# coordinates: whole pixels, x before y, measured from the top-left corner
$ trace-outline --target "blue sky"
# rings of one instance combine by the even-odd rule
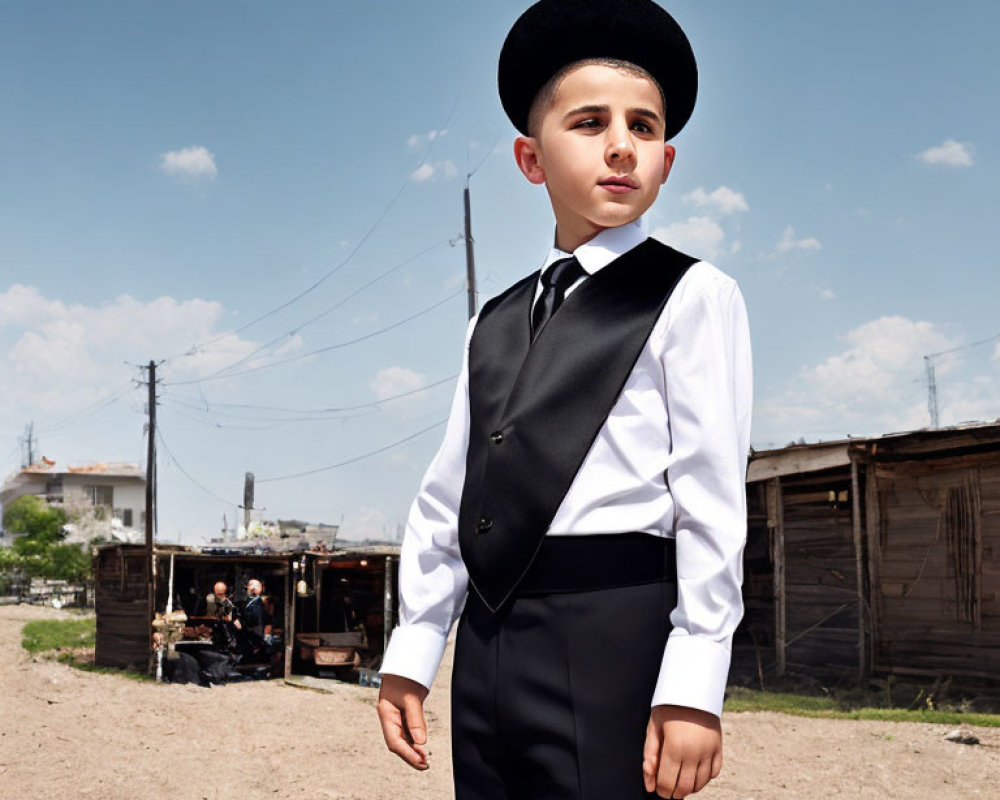
[[[363,461],[296,479],[262,481],[343,462],[428,429],[446,416],[466,325],[461,185],[470,170],[476,255],[483,299],[537,267],[552,237],[545,193],[522,180],[510,154],[514,134],[495,96],[495,62],[504,34],[524,3],[421,2],[6,3],[0,9],[0,453],[4,472],[19,466],[17,438],[33,419],[42,453],[61,462],[141,459],[145,401],[134,364],[163,360],[160,536],[194,541],[213,535],[241,499],[244,471],[258,475],[257,503],[267,515],[343,523],[351,535],[391,533],[402,519],[442,432],[438,427]],[[923,354],[956,349],[935,359],[942,425],[1000,417],[997,241],[1000,60],[994,47],[1000,12],[995,3],[726,1],[678,0],[668,6],[688,32],[700,62],[701,92],[693,120],[677,139],[677,165],[649,218],[656,235],[715,263],[740,281],[750,310],[756,366],[755,447],[910,429],[928,424]],[[211,375],[243,358],[242,369],[298,356],[294,361],[223,379]],[[362,406],[441,381],[423,392],[341,413],[318,410]],[[302,300],[247,326],[326,276]]]

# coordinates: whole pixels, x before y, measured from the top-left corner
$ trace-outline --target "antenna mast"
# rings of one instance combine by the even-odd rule
[[[931,423],[931,428],[936,429],[939,427],[939,417],[938,410],[936,381],[933,355],[925,355],[924,358],[927,378],[928,392],[928,407]]]

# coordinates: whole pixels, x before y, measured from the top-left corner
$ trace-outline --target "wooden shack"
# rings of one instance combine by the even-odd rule
[[[399,550],[398,546],[369,546],[343,551],[308,551],[292,564],[297,571],[296,648],[293,664],[294,671],[337,674],[339,670],[325,670],[314,649],[326,645],[347,644],[358,648],[356,667],[378,669],[398,612],[397,575]]]
[[[98,546],[94,560],[97,633],[95,660],[96,665],[144,670],[151,669],[151,616],[166,609],[171,569],[173,573],[173,608],[183,609],[189,618],[197,619],[203,612],[205,598],[216,581],[225,581],[237,603],[243,599],[242,588],[251,577],[263,582],[273,618],[274,631],[284,644],[284,675],[309,667],[300,660],[296,645],[299,634],[363,632],[364,648],[359,649],[365,665],[378,666],[398,608],[395,587],[398,547],[370,547],[320,552],[259,553],[231,548],[204,548],[158,545],[152,551],[152,563],[144,545],[114,544]]]
[[[735,671],[781,674],[793,668],[821,675],[910,674],[1000,680],[1000,423],[921,431],[755,452],[748,469],[749,532],[745,570],[746,615],[734,647]]]

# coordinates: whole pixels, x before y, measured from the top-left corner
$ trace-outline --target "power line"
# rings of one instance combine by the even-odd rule
[[[451,243],[450,239],[443,239],[433,244],[416,253],[370,280],[320,313],[257,348],[233,362],[205,376],[203,380],[222,374],[250,360],[255,356],[281,342],[294,336],[310,325],[324,318],[370,287],[402,268],[422,257],[438,247]]]
[[[230,506],[238,506],[239,504],[226,499],[217,494],[205,486],[192,476],[180,463],[173,454],[163,437],[162,430],[157,430],[156,435],[164,451],[172,462],[185,477],[204,492],[221,502]]]
[[[361,249],[399,200],[412,181],[409,173],[383,209],[352,250],[337,264],[315,282],[291,298],[239,327],[205,342],[192,346],[188,351],[169,357],[168,361],[183,357],[193,356],[200,350],[220,341],[228,336],[238,334],[292,305],[317,289],[331,277],[348,264]],[[438,137],[432,137],[429,142],[419,163],[417,169],[425,164],[433,151]],[[458,106],[459,98],[456,99],[449,112],[442,129],[447,129]]]
[[[927,354],[924,358],[934,358],[969,348],[991,343],[1000,339],[1000,333],[987,338],[973,342],[961,345],[945,350],[934,353]]]
[[[253,367],[223,374],[215,373],[207,377],[180,381],[164,382],[168,385],[178,386],[196,384],[210,381],[231,378],[260,371],[284,364],[290,363],[362,342],[398,328],[427,314],[443,305],[467,290],[463,287],[429,306],[409,316],[390,325],[356,338],[326,346],[315,350]]]
[[[991,343],[1000,340],[1000,333],[988,338],[965,344],[941,351],[924,355],[925,370],[928,398],[928,411],[932,428],[937,429],[939,425],[939,410],[937,394],[937,386],[935,366],[934,362],[936,358],[962,350]]]
[[[290,474],[266,478],[257,478],[258,483],[274,482],[307,476],[331,470],[352,464],[385,452],[415,439],[445,424],[448,420],[441,420],[404,438],[382,447],[340,462],[322,467]]]
[[[289,424],[320,421],[329,422],[335,420],[345,420],[368,416],[374,412],[356,414],[340,417],[310,417],[288,418],[276,420],[256,420],[263,422],[270,422],[274,424],[254,425],[243,425],[218,422],[196,416],[185,412],[168,402],[162,402],[162,406],[169,409],[174,413],[213,428],[235,430],[261,431],[272,430]]]
[[[112,392],[46,427],[41,428],[37,433],[44,434],[50,434],[71,426],[115,403],[123,397],[130,391],[134,389],[134,383],[130,380]]]
[[[492,154],[498,143],[502,134],[502,130],[499,130],[492,144],[474,168],[467,175],[467,179],[471,179],[481,168]]]
[[[364,403],[344,406],[307,409],[239,403],[211,402],[204,399],[200,404],[179,396],[167,396],[187,409],[213,411],[224,415],[228,413],[217,409],[229,409],[259,411],[305,415],[295,418],[285,418],[292,422],[298,419],[312,420],[311,419],[321,420],[327,418],[321,415],[335,415],[347,412],[380,407],[384,404],[420,393],[454,381],[458,378],[458,373],[416,388],[385,397],[378,400]],[[264,418],[240,416],[231,413],[230,416],[239,419],[254,419],[262,421],[276,421],[275,418]]]

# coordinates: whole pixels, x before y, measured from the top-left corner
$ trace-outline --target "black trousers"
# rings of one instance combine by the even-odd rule
[[[595,590],[515,596],[497,615],[491,612],[471,589],[458,629],[452,685],[453,764],[457,800],[635,800],[657,796],[645,792],[642,775],[642,752],[652,696],[670,626],[669,615],[677,603],[676,580]]]

